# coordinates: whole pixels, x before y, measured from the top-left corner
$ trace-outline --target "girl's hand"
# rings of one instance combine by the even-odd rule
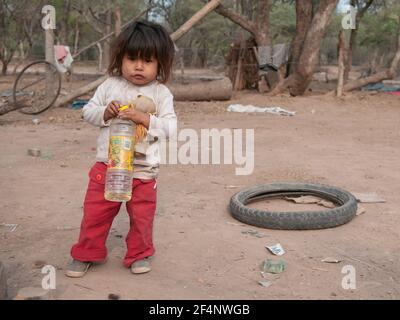
[[[111,101],[105,110],[104,115],[104,121],[106,122],[110,119],[118,116],[120,106],[120,102],[118,101]]]
[[[124,110],[119,112],[118,117],[119,118],[127,120],[131,120],[137,124],[141,124],[145,126],[147,130],[149,127],[150,121],[150,117],[148,114],[134,108],[135,107],[130,106],[130,107]]]

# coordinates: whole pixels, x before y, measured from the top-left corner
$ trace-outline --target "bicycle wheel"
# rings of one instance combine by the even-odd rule
[[[26,114],[38,114],[45,111],[53,105],[59,95],[61,88],[61,76],[56,67],[52,64],[46,61],[37,61],[27,65],[18,75],[13,87],[13,101],[19,112]]]

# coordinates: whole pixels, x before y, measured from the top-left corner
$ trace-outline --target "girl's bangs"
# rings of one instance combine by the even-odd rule
[[[127,43],[125,52],[130,59],[145,59],[145,60],[153,58],[157,58],[157,49],[156,44],[151,36],[152,31],[146,34],[138,30],[135,30],[129,39]]]

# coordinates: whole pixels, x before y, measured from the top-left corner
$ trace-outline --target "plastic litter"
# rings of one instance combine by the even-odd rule
[[[262,262],[260,267],[261,271],[268,273],[272,273],[276,274],[281,273],[285,270],[286,266],[285,262],[283,260],[275,261],[271,259],[267,259]]]
[[[18,226],[18,224],[11,224],[5,223],[1,223],[0,226],[8,227],[10,228],[10,232],[14,232]]]
[[[286,110],[280,107],[259,107],[251,105],[231,104],[233,105],[228,106],[227,111],[231,112],[250,113],[269,113],[287,116],[294,116],[296,112]]]
[[[265,247],[275,255],[281,256],[282,255],[286,252],[284,250],[281,245],[282,244],[277,243],[277,244],[271,246],[267,246]]]
[[[81,109],[88,103],[88,100],[75,100],[75,102],[74,100],[70,106],[70,108],[74,110]]]

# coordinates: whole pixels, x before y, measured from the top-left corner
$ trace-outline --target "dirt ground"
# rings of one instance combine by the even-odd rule
[[[7,227],[0,227],[0,259],[8,271],[9,296],[13,297],[21,287],[41,287],[43,263],[57,267],[55,299],[106,299],[110,293],[118,294],[123,299],[387,299],[400,299],[399,207],[400,173],[400,99],[386,94],[355,93],[341,99],[316,95],[293,98],[284,95],[272,98],[252,92],[235,93],[231,102],[177,102],[175,106],[181,128],[255,128],[255,168],[251,175],[235,176],[235,165],[162,165],[158,181],[158,200],[154,231],[156,250],[150,274],[136,276],[122,266],[125,247],[124,238],[128,230],[128,217],[124,208],[117,217],[107,242],[109,256],[106,264],[96,266],[83,279],[72,279],[64,277],[64,268],[69,259],[70,246],[77,240],[89,169],[94,164],[97,129],[80,120],[80,111],[67,108],[51,109],[35,117],[12,112],[0,117],[1,148],[0,169],[0,188],[1,192],[0,223],[19,224],[13,232]],[[352,192],[375,192],[385,199],[385,203],[363,203],[366,212],[345,225],[331,229],[312,231],[277,231],[242,225],[230,216],[227,206],[232,195],[245,187],[279,181],[317,182],[337,186]],[[264,288],[257,282],[262,279],[258,266],[265,258],[276,258],[264,247],[279,242],[287,252],[281,257],[286,263],[286,271],[270,278],[272,285]],[[270,114],[243,114],[226,112],[227,106],[232,103],[253,104],[257,106],[279,106],[296,112],[296,116],[288,117]],[[342,289],[342,267],[353,265],[356,272],[356,289]],[[303,205],[271,200],[258,203],[258,207],[271,208],[303,209]],[[42,150],[42,156],[37,158],[27,155],[27,149],[35,146]],[[8,89],[12,77],[2,77],[0,81],[0,91]],[[266,236],[261,238],[243,232],[255,229]],[[342,261],[330,264],[320,261],[329,256]],[[35,118],[41,119],[37,126],[31,121]]]

